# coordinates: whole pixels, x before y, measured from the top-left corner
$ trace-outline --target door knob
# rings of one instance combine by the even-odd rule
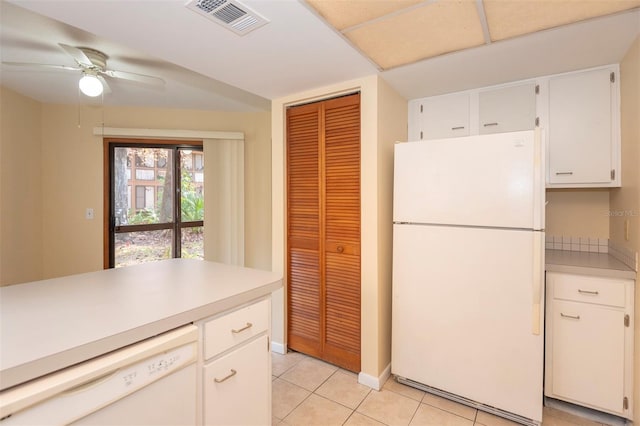
[[[343,253],[344,251],[344,247],[340,245],[338,246],[337,247],[337,252],[339,253]]]

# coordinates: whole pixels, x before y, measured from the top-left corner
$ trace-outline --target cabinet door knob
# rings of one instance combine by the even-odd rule
[[[570,315],[562,313],[560,313],[561,317],[566,318],[568,318],[578,320],[580,319],[580,316],[578,315]]]
[[[232,333],[237,334],[252,327],[252,323],[248,322],[247,322],[245,326],[239,329],[231,329]]]
[[[343,253],[344,251],[344,247],[340,245],[336,247],[338,248],[336,249],[338,253]]]
[[[214,382],[217,383],[221,383],[229,379],[237,374],[237,371],[233,369],[230,369],[230,373],[226,376],[220,379],[216,378],[214,378]]]

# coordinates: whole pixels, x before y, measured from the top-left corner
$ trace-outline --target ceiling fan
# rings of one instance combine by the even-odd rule
[[[60,47],[76,61],[77,67],[62,65],[45,64],[14,62],[2,62],[3,64],[15,66],[45,68],[73,71],[81,71],[82,75],[79,81],[79,88],[85,95],[93,97],[99,96],[103,91],[110,92],[110,89],[104,76],[116,79],[122,79],[134,81],[155,86],[162,86],[166,83],[162,78],[141,74],[129,72],[113,70],[107,68],[107,55],[100,51],[85,47],[76,47],[61,43],[58,43]]]

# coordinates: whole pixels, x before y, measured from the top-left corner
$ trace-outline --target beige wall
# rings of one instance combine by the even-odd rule
[[[609,189],[556,189],[546,191],[546,198],[548,203],[546,207],[546,220],[545,231],[548,236],[565,236],[582,237],[609,238]]]
[[[43,112],[38,120],[30,121],[29,125],[41,136],[41,144],[33,148],[40,159],[42,188],[41,195],[36,197],[43,206],[37,220],[42,223],[42,244],[40,249],[42,260],[42,273],[15,282],[54,277],[101,269],[103,256],[102,228],[103,224],[103,177],[102,138],[93,136],[92,129],[104,120],[105,126],[116,127],[231,131],[245,132],[245,265],[270,270],[271,261],[270,148],[270,127],[269,112],[243,113],[212,111],[161,109],[127,107],[82,107],[44,104],[39,106]],[[25,214],[23,210],[8,208],[7,227],[21,224]],[[16,144],[6,150],[3,143],[3,161],[10,164],[19,162]],[[89,220],[83,218],[87,207],[95,208],[95,219]],[[8,128],[29,135],[27,131],[12,123]],[[3,206],[10,193],[2,187]],[[18,267],[23,271],[33,270],[30,264]],[[5,114],[2,115],[3,132],[5,132]],[[10,98],[10,107],[2,110],[16,107]]]
[[[281,273],[286,279],[285,250],[285,160],[284,111],[287,106],[330,97],[359,90],[361,94],[361,332],[362,372],[372,378],[378,378],[390,362],[390,307],[391,233],[390,209],[392,204],[390,185],[392,161],[392,142],[406,138],[407,104],[375,75],[277,99],[272,102],[272,197],[273,216],[272,270]],[[274,293],[273,308],[273,341],[284,350],[286,346],[286,320],[284,290]]]
[[[406,141],[408,137],[407,132],[408,102],[379,78],[378,91],[379,96],[378,105],[378,232],[379,237],[378,254],[378,276],[380,281],[378,298],[380,314],[378,320],[378,371],[382,371],[391,363],[391,319],[392,297],[392,278],[393,214],[393,158],[395,141]]]
[[[622,147],[622,188],[611,190],[611,209],[613,213],[610,220],[610,239],[636,252],[640,251],[640,110],[640,37],[638,37],[621,62],[621,125]],[[634,423],[640,425],[640,361],[640,306],[640,288],[636,284],[635,299],[635,350]],[[628,239],[625,233],[625,222],[628,223]],[[636,275],[636,283],[640,282],[640,276]]]
[[[41,167],[42,163],[40,122],[41,118],[41,105],[37,102],[0,86],[0,285],[5,285],[40,279],[42,275],[42,178]]]
[[[42,131],[43,219],[43,279],[103,269],[103,249],[102,229],[103,221],[102,206],[103,193],[102,140],[92,134],[93,126],[101,120],[101,111],[97,108],[67,106],[43,104]],[[93,208],[95,213],[94,220],[85,220],[85,208]]]

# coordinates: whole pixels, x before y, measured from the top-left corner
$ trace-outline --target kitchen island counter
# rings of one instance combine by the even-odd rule
[[[0,391],[140,341],[181,326],[225,311],[265,296],[282,286],[281,276],[271,272],[191,259],[172,259],[163,261],[9,286],[0,288]]]

